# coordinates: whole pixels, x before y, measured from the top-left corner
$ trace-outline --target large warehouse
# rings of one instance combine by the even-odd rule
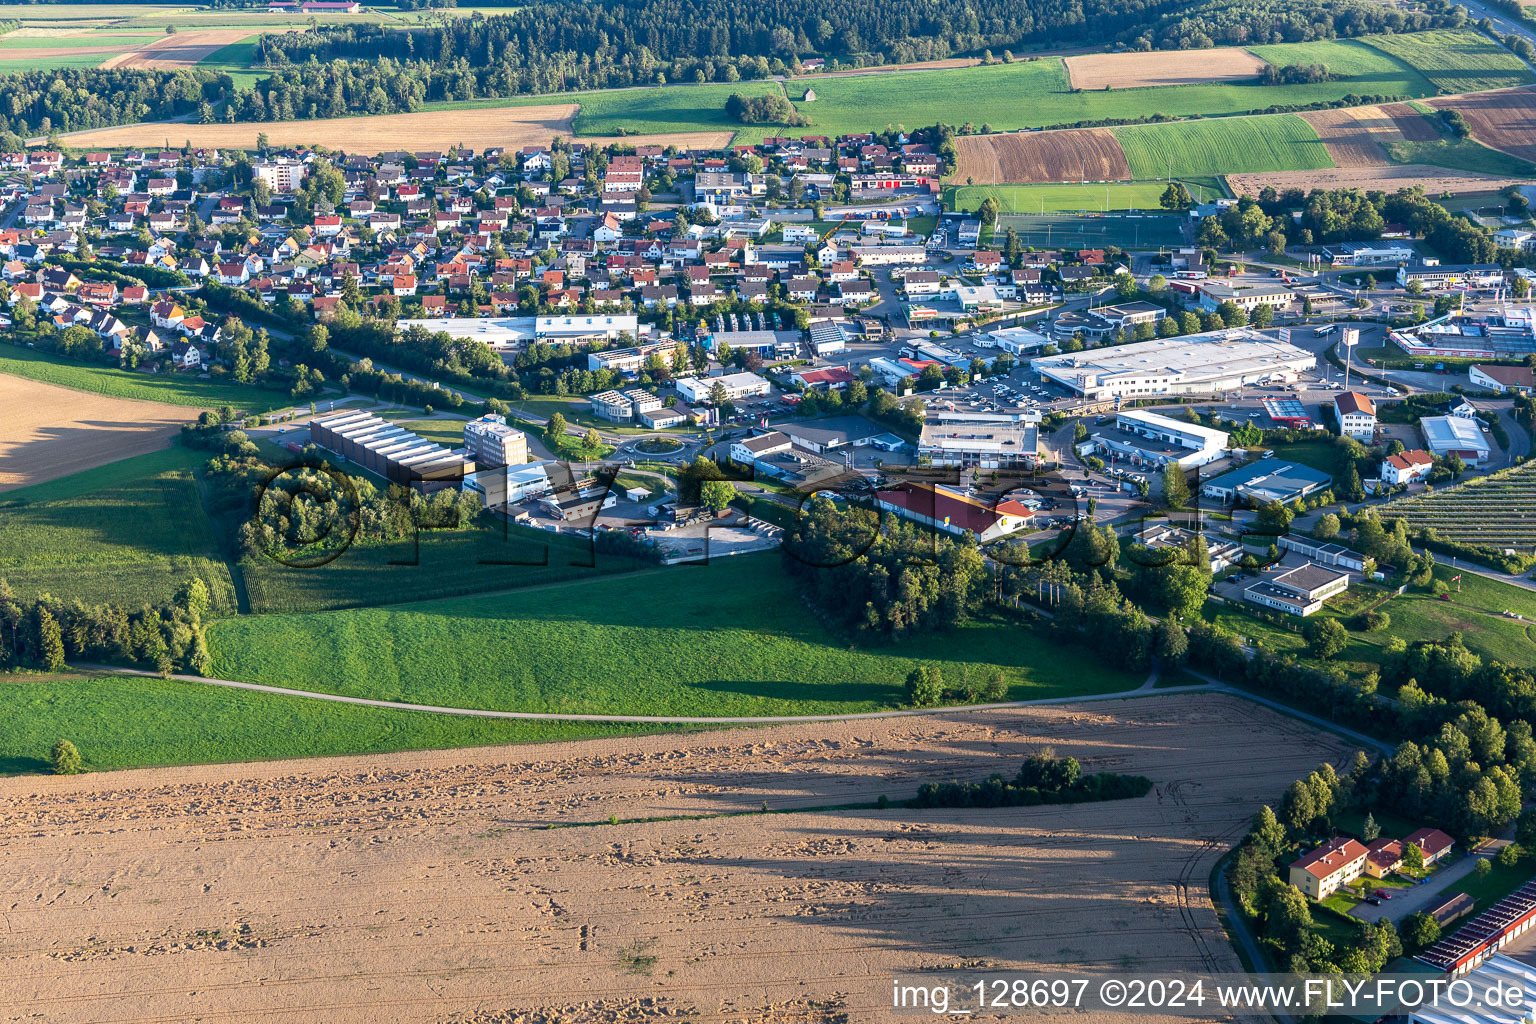
[[[423,438],[371,413],[352,411],[312,421],[310,425],[310,439],[313,443],[387,479],[391,483],[426,486],[458,486],[463,477],[475,471],[475,463],[464,456]]]
[[[1089,350],[1035,359],[1031,366],[1046,380],[1067,388],[1090,400],[1129,399],[1152,395],[1218,394],[1253,384],[1292,381],[1316,364],[1315,355],[1246,327]]]

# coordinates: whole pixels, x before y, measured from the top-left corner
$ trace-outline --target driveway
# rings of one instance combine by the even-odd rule
[[[1350,911],[1350,916],[1372,923],[1385,917],[1397,924],[1413,913],[1427,910],[1443,902],[1445,891],[1458,883],[1474,870],[1476,862],[1481,858],[1474,856],[1463,855],[1431,876],[1428,881],[1411,889],[1388,889],[1394,897],[1378,906],[1362,903]]]

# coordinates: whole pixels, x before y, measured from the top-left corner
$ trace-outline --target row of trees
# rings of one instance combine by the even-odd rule
[[[52,672],[63,670],[68,659],[138,665],[166,674],[178,668],[204,674],[211,664],[202,627],[211,605],[210,591],[201,577],[188,576],[168,605],[133,609],[113,604],[86,605],[78,599],[66,602],[44,593],[29,601],[18,596],[6,581],[0,577],[0,669],[29,668]]]

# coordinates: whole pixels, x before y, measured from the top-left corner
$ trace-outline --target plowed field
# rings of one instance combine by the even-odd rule
[[[1409,141],[1432,141],[1439,135],[1424,117],[1405,104],[1395,104],[1388,106],[1372,106],[1304,112],[1300,116],[1314,128],[1337,166],[1342,168],[1374,166],[1388,163],[1383,145],[1390,142]]]
[[[1098,53],[1067,57],[1064,61],[1073,87],[1088,91],[1250,80],[1256,78],[1268,63],[1243,48],[1227,47],[1198,51],[1198,56],[1191,53]]]
[[[248,29],[209,30],[186,31],[166,36],[141,48],[108,59],[101,64],[102,68],[174,69],[193,66],[224,47],[250,37],[253,33]]]
[[[1471,126],[1473,136],[1484,144],[1527,160],[1536,161],[1536,88],[1527,87],[1479,94],[1453,97],[1430,101],[1437,108],[1447,108],[1461,111]]]
[[[971,178],[977,184],[1123,180],[1130,178],[1130,170],[1119,142],[1108,129],[1073,129],[1064,131],[1014,133],[956,137],[957,165],[955,180],[963,182]]]

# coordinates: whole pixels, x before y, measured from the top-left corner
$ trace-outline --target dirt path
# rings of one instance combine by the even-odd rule
[[[1238,969],[1203,886],[1212,864],[1256,808],[1325,759],[1343,765],[1348,745],[1244,701],[1204,693],[1070,706],[377,757],[0,779],[1,1004],[17,1019],[45,1021],[490,1022],[686,1021],[814,1024],[888,1022],[891,974],[916,970]],[[1143,773],[1155,783],[1147,797],[1089,805],[969,810],[828,809],[910,795],[921,783],[1013,773],[1022,757],[1047,745],[1088,769]],[[604,822],[610,817],[674,819],[549,830],[548,825]]]

